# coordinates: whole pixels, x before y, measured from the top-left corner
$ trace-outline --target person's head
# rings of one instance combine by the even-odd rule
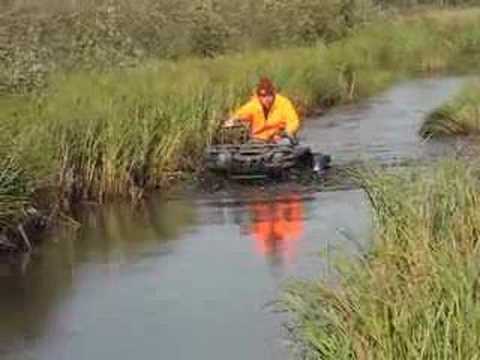
[[[256,94],[262,105],[264,107],[267,109],[270,109],[275,99],[276,91],[274,86],[271,80],[266,77],[262,77],[257,85]]]

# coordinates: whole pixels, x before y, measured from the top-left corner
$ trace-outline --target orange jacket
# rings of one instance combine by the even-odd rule
[[[263,108],[257,96],[253,96],[251,100],[240,108],[234,113],[234,117],[240,119],[249,123],[251,130],[251,136],[256,139],[269,140],[284,131],[290,136],[294,136],[300,125],[299,117],[295,109],[290,100],[280,94],[276,94],[274,102],[266,120],[264,113]]]

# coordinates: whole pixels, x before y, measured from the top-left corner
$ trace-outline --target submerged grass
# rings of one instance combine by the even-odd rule
[[[284,303],[296,318],[294,333],[299,344],[299,356],[306,359],[477,359],[480,355],[478,345],[480,338],[479,248],[480,226],[480,187],[478,166],[469,166],[457,161],[447,161],[433,168],[423,170],[421,176],[416,169],[400,175],[373,172],[362,179],[373,209],[376,226],[376,233],[371,251],[363,262],[341,269],[339,285],[333,286],[318,282],[297,283],[288,290]]]
[[[420,134],[425,137],[434,136],[432,137],[457,135],[480,134],[480,81],[475,81],[466,86],[457,96],[429,114],[423,124],[420,130]]]

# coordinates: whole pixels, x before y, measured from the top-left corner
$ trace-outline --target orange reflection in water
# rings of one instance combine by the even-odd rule
[[[290,262],[295,257],[296,245],[304,230],[304,214],[303,203],[299,196],[295,194],[288,194],[280,199],[272,201],[263,201],[253,202],[250,206],[252,216],[251,233],[255,240],[255,245],[257,252],[265,256],[280,257],[284,258]]]

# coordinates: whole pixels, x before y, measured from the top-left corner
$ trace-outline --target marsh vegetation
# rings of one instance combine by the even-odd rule
[[[369,198],[375,221],[375,235],[371,249],[361,262],[340,267],[338,285],[315,282],[297,283],[290,288],[284,303],[295,315],[294,335],[299,345],[298,350],[303,359],[464,359],[478,357],[479,325],[478,275],[480,270],[478,263],[479,218],[480,210],[478,164],[466,164],[460,161],[448,160],[437,166],[422,169],[421,174],[417,169],[399,173],[380,173],[374,170],[359,177]]]
[[[420,131],[421,135],[425,137],[436,137],[462,135],[478,135],[480,128],[480,83],[476,80],[467,85],[461,92],[452,99],[428,115],[425,120]]]

